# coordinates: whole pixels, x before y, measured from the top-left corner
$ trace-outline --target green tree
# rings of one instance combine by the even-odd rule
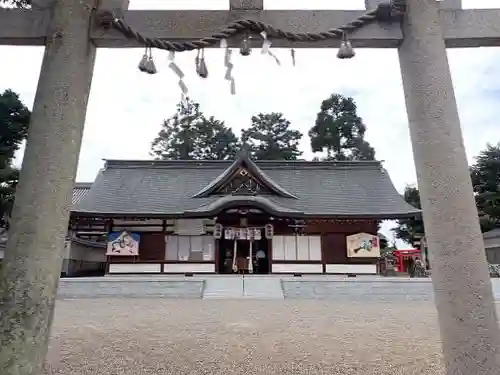
[[[494,145],[488,144],[485,150],[481,151],[479,155],[475,158],[475,164],[471,166],[471,178],[475,195],[481,225],[483,232],[490,230],[496,227],[500,227],[500,143]]]
[[[480,220],[481,230],[485,232],[500,226],[500,142],[496,145],[488,145],[476,158],[475,164],[470,167],[472,183],[475,195]],[[397,237],[413,245],[424,235],[424,227],[422,219],[398,219],[398,226],[393,229]],[[406,186],[404,196],[405,201],[416,208],[421,209],[419,190],[415,187]]]
[[[357,107],[352,97],[345,97],[339,94],[334,94],[322,102],[320,111],[317,115],[315,125],[310,129],[309,134],[311,141],[311,148],[313,152],[326,152],[325,160],[375,160],[375,151],[364,138],[366,130],[366,127],[361,119],[357,114]]]
[[[251,118],[251,127],[242,131],[241,141],[247,148],[252,158],[256,160],[296,160],[303,154],[299,149],[299,143],[303,135],[298,131],[290,128],[290,122],[284,118],[282,113],[261,113]]]
[[[152,143],[151,148],[151,155],[157,159],[176,160],[224,160],[234,158],[239,149],[239,143],[237,137],[230,128],[226,127],[224,123],[212,117],[207,118],[200,110],[199,104],[187,98],[178,104],[176,113],[170,118],[164,121],[162,128]]]
[[[423,220],[420,218],[407,218],[405,219],[401,219],[397,221],[397,227],[392,229],[395,233],[397,238],[401,239],[413,246],[415,246],[418,241],[425,235],[424,228]],[[410,186],[406,186],[403,197],[406,202],[416,208],[421,209],[421,204],[419,191],[416,187]]]
[[[378,231],[379,243],[379,244],[381,251],[389,247],[389,239],[383,234],[379,232]],[[378,228],[380,231],[380,224]]]
[[[5,90],[0,96],[0,227],[6,228],[14,200],[15,188],[18,182],[19,174],[18,170],[13,167],[12,163],[16,152],[26,138],[31,115],[29,110],[20,100],[19,95],[10,90]]]

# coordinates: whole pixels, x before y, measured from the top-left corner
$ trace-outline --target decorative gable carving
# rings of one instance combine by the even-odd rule
[[[232,175],[226,183],[221,186],[216,192],[218,194],[247,195],[270,194],[270,191],[255,177],[245,168],[240,168]]]
[[[212,194],[235,195],[264,195],[271,194],[286,198],[297,199],[299,198],[287,191],[277,184],[262,171],[254,162],[250,160],[246,154],[242,154],[236,161],[214,180],[192,197],[197,198],[207,197]]]

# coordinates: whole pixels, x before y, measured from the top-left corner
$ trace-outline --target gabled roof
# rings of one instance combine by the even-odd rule
[[[420,210],[408,205],[394,187],[388,175],[379,162],[269,161],[257,161],[252,170],[264,179],[266,186],[273,187],[275,194],[252,196],[226,196],[206,194],[225,179],[234,163],[230,161],[151,161],[107,160],[105,168],[101,170],[91,188],[82,200],[74,206],[73,213],[84,215],[156,217],[174,217],[178,216],[195,217],[215,216],[222,210],[238,206],[259,207],[276,216],[346,218],[366,218],[389,219],[420,215]]]
[[[198,198],[207,197],[214,193],[231,180],[236,172],[241,168],[246,170],[256,178],[260,184],[261,184],[270,191],[279,196],[286,198],[298,199],[297,197],[286,190],[276,183],[268,176],[250,159],[246,153],[244,153],[237,159],[226,169],[200,191],[192,197]]]

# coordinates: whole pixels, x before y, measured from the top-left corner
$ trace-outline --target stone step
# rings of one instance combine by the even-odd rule
[[[238,298],[261,299],[284,299],[280,278],[271,277],[249,276],[233,276],[225,277],[221,276],[216,278],[206,278],[203,296],[204,299],[231,299]]]
[[[185,298],[198,299],[202,298],[203,281],[169,280],[136,280],[132,279],[124,280],[106,280],[103,278],[97,278],[93,279],[71,281],[61,280],[59,286],[57,298],[61,299],[94,298],[159,298]]]
[[[238,276],[221,276],[216,278],[207,278],[205,281],[203,296],[204,299],[224,299],[241,298],[243,295],[243,281],[242,277]]]
[[[269,299],[284,299],[284,297],[280,279],[272,277],[263,277],[253,276],[251,277],[246,277],[244,280],[244,288],[243,292],[244,296],[248,298]]]
[[[283,286],[285,298],[290,299],[333,299],[345,302],[389,302],[412,301],[432,301],[434,296],[432,284],[430,280],[422,280],[421,282],[413,280],[374,280],[370,282],[360,281],[354,280],[350,281],[316,280],[306,280],[301,281],[297,280],[283,280]],[[491,279],[495,300],[500,301],[500,279]]]

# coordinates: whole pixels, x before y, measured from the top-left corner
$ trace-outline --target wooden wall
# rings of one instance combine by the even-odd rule
[[[165,235],[161,233],[142,233],[139,246],[139,259],[144,261],[151,260],[165,260],[165,250],[166,246],[165,241]]]
[[[171,233],[173,220],[149,219],[145,223],[129,220],[117,220],[89,218],[73,218],[73,230],[105,233],[110,230],[115,231],[126,229],[140,233],[139,257],[112,257],[111,262],[154,261],[165,261],[165,235]],[[350,235],[362,232],[377,235],[377,220],[305,220],[304,227],[299,230],[306,235],[322,235],[321,243],[323,263],[338,264],[370,264],[374,263],[375,258],[347,258],[346,237]],[[290,235],[295,233],[294,221],[276,219],[271,221],[267,215],[249,215],[248,225],[264,225],[272,222],[275,235]],[[220,215],[218,221],[225,225],[239,225],[239,218],[235,215]]]
[[[362,232],[376,235],[378,227],[377,222],[372,220],[362,221],[351,220],[353,221],[335,221],[331,222],[321,221],[317,221],[309,224],[305,231],[307,233],[316,233],[322,235],[321,242],[323,263],[327,264],[373,264],[378,258],[351,258],[347,256],[347,236]]]
[[[324,264],[373,264],[377,258],[351,258],[347,256],[346,234],[336,233],[332,233],[321,236],[321,240],[322,256]]]
[[[377,222],[373,220],[353,220],[349,221],[335,220],[312,220],[307,223],[303,233],[312,234],[325,234],[334,233],[347,235],[351,235],[357,233],[364,232],[372,234],[377,234]]]
[[[165,235],[162,233],[140,233],[139,252],[139,257],[131,256],[115,256],[109,257],[111,262],[126,263],[140,261],[161,261],[165,260]]]
[[[378,223],[374,220],[309,220],[304,223],[305,227],[301,229],[302,233],[306,235],[321,235],[321,246],[323,263],[328,264],[373,264],[377,258],[349,258],[347,255],[347,236],[362,232],[376,235],[378,230]],[[287,225],[292,223],[279,222],[275,222],[275,234],[280,235],[293,234],[295,230]]]

